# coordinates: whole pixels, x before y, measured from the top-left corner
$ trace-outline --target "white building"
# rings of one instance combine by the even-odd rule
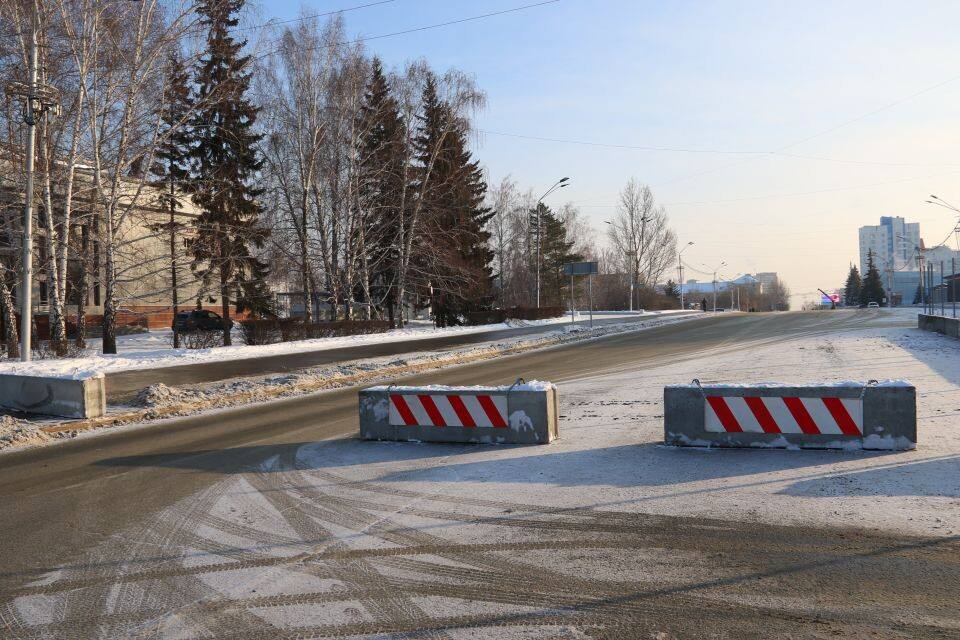
[[[944,273],[951,273],[952,260],[958,269],[960,269],[960,252],[952,249],[945,245],[939,245],[928,249],[924,249],[923,254],[924,261],[933,268],[935,272],[939,273],[940,265],[943,264]],[[915,262],[913,268],[913,270],[916,270]]]
[[[885,272],[915,269],[916,248],[921,245],[919,223],[908,223],[901,217],[882,216],[878,226],[864,226],[859,229],[860,272],[864,275],[867,270],[868,254],[871,250],[874,255],[874,263],[883,276]]]

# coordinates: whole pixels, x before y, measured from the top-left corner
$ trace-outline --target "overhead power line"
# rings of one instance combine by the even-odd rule
[[[890,162],[844,159],[780,152],[782,151],[764,150],[700,149],[692,148],[648,145],[632,145],[539,136],[502,132],[485,129],[479,129],[480,133],[488,135],[540,142],[565,144],[623,150],[632,150],[656,152],[698,154],[773,156],[848,164],[900,167],[960,167],[960,163],[918,163]]]
[[[539,2],[498,11],[440,23],[407,29],[384,34],[360,38],[341,44],[351,44],[392,37],[434,29],[488,18],[552,4],[560,2],[560,0],[546,0]]]
[[[340,45],[356,44],[430,30],[489,18],[558,3],[562,0],[544,0],[539,2],[524,5],[502,10],[448,21],[381,34],[348,40],[338,43]],[[259,60],[279,51],[279,47],[266,51],[255,58]],[[300,51],[309,51],[319,47],[303,47]]]
[[[260,24],[236,28],[235,31],[239,32],[248,31],[309,20],[367,8],[392,3],[397,0],[379,0],[377,1],[355,6],[313,14],[298,17],[284,20],[276,20],[272,19]]]
[[[775,149],[776,152],[782,152],[809,141],[829,134],[840,129],[900,105],[924,94],[960,80],[960,75],[958,75],[926,87],[870,111],[844,121],[838,124],[805,137]],[[662,186],[688,180],[736,166],[751,162],[754,158],[747,159],[731,163],[686,176],[676,178],[660,183],[654,186]]]

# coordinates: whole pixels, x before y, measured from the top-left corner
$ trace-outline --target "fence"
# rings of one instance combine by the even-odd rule
[[[956,258],[951,258],[949,265],[950,272],[946,273],[947,262],[943,261],[924,264],[919,274],[918,283],[923,314],[933,316],[944,316],[957,317],[957,301],[960,296],[960,275],[956,270]]]

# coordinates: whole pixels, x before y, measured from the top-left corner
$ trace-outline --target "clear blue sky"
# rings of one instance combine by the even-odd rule
[[[696,242],[683,256],[691,264],[728,262],[724,275],[777,270],[797,295],[840,285],[850,262],[857,262],[857,228],[884,215],[901,215],[918,222],[927,245],[938,244],[954,225],[948,213],[922,203],[931,192],[960,205],[960,133],[960,59],[954,27],[960,23],[960,3],[925,1],[693,1],[561,0],[554,4],[413,34],[369,41],[366,46],[391,66],[422,56],[438,69],[456,67],[473,75],[488,97],[488,107],[477,119],[481,130],[620,145],[694,150],[771,151],[832,159],[606,148],[481,135],[474,150],[494,181],[510,173],[522,186],[544,189],[561,176],[570,176],[573,184],[561,194],[578,205],[600,232],[622,186],[631,176],[651,185],[668,212],[682,242]],[[349,33],[371,36],[522,6],[537,0],[397,0],[344,14]],[[297,16],[301,2],[278,0],[257,6],[260,18]],[[313,0],[302,4],[312,13],[363,5],[374,0]]]

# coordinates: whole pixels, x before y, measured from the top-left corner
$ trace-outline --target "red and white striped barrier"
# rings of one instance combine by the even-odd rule
[[[461,395],[445,394],[408,394],[390,393],[389,424],[395,426],[463,427],[468,428],[484,427],[507,428],[507,395],[465,394]]]
[[[714,447],[905,450],[915,448],[917,443],[916,388],[907,381],[897,380],[789,385],[773,383],[736,384],[703,384],[696,380],[687,385],[669,385],[664,388],[664,443],[677,446]]]
[[[556,386],[547,382],[517,380],[515,384],[504,386],[379,386],[361,390],[359,394],[360,437],[366,440],[384,440],[426,442],[451,442],[485,444],[547,444],[558,436],[559,406]]]
[[[707,432],[722,433],[814,434],[856,436],[863,436],[863,402],[860,398],[814,397],[707,396],[705,406],[705,428]]]

